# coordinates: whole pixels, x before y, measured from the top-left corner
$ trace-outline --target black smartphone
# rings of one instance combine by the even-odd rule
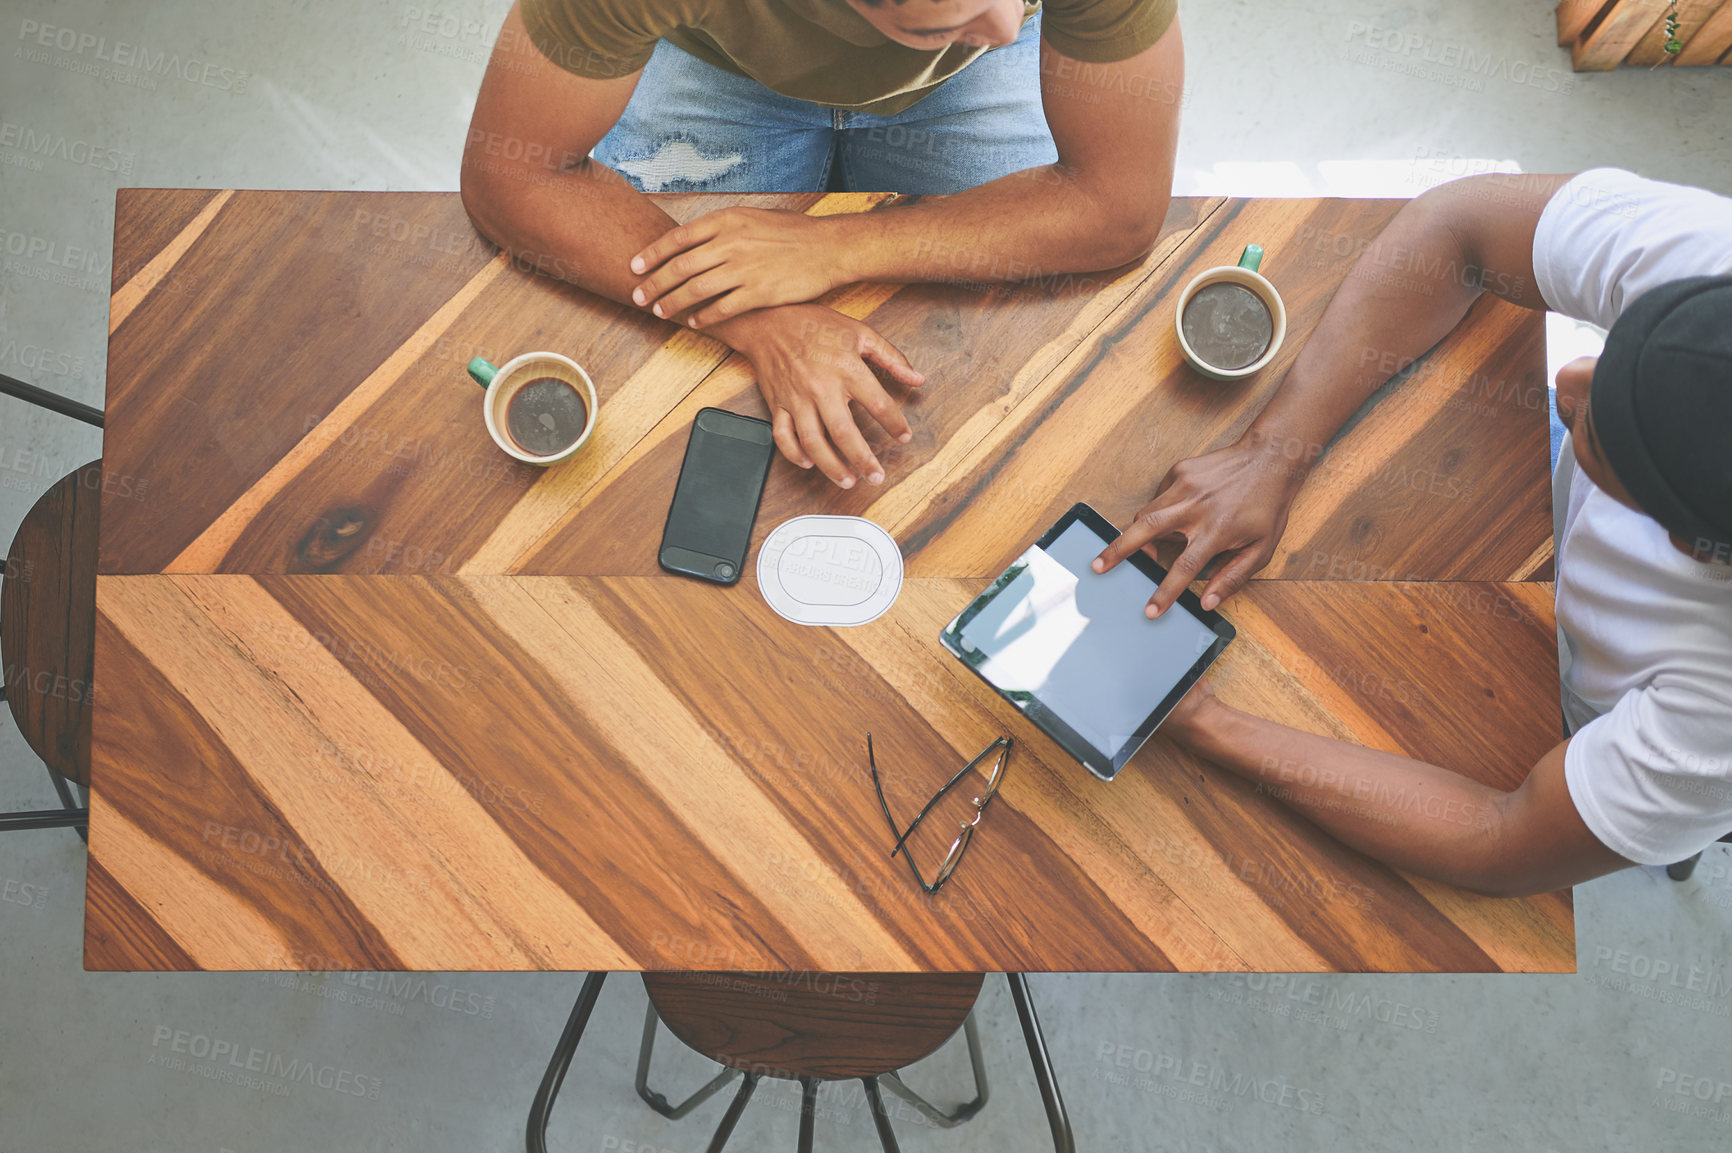
[[[774,449],[771,426],[768,422],[707,406],[697,414],[691,431],[659,552],[659,563],[664,570],[726,585],[736,583],[744,566],[755,518]]]

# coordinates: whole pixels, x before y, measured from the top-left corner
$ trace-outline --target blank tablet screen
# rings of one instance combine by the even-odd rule
[[[1216,633],[1177,603],[1156,620],[1148,620],[1143,611],[1157,584],[1128,562],[1102,576],[1089,567],[1106,542],[1082,522],[1074,522],[1045,549],[1030,547],[1006,575],[1015,574],[960,630],[964,660],[1001,693],[1028,693],[1090,745],[1114,758],[1218,639]]]

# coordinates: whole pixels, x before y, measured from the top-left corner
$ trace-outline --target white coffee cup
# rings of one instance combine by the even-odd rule
[[[1271,282],[1257,271],[1264,253],[1261,246],[1253,244],[1245,248],[1238,265],[1212,267],[1196,275],[1181,293],[1175,313],[1174,327],[1183,356],[1199,373],[1219,381],[1236,381],[1253,375],[1272,362],[1283,342],[1286,328],[1286,313],[1281,297]],[[1236,284],[1254,293],[1269,311],[1272,327],[1269,344],[1255,362],[1238,369],[1221,368],[1206,361],[1195,351],[1185,336],[1183,323],[1186,309],[1195,294],[1205,288],[1220,283]]]
[[[469,361],[468,371],[472,378],[486,389],[484,416],[487,431],[499,448],[517,460],[541,466],[548,466],[570,458],[585,444],[595,427],[599,407],[595,386],[586,371],[574,361],[557,353],[539,351],[522,354],[496,368],[480,356]],[[508,430],[507,411],[512,400],[523,387],[537,380],[550,377],[562,381],[577,391],[585,407],[586,417],[581,432],[574,441],[554,453],[541,455],[527,451],[513,440]]]

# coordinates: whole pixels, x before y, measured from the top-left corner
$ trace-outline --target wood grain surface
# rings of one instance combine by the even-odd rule
[[[104,578],[99,589],[98,664],[134,704],[99,713],[91,852],[133,903],[111,898],[89,913],[88,964],[127,968],[132,916],[150,919],[201,967],[934,970],[1569,969],[1572,953],[1568,895],[1494,902],[1405,877],[1349,851],[1266,795],[1154,739],[1111,785],[1092,778],[934,642],[941,627],[981,586],[968,578],[912,578],[887,616],[859,629],[807,629],[773,615],[748,581],[729,589],[651,577],[204,576]],[[1282,721],[1433,761],[1507,788],[1559,738],[1548,584],[1258,582],[1231,606],[1241,634],[1214,674],[1222,698]],[[890,806],[905,821],[956,767],[1001,733],[1017,740],[1006,780],[960,872],[936,899],[922,895],[896,860],[865,769],[865,733],[873,733]],[[941,807],[913,843],[931,869],[955,824]]]
[[[1725,64],[1732,59],[1732,5],[1723,3],[1715,12],[1708,16],[1687,43],[1675,61],[1679,66],[1706,65],[1718,62]]]
[[[0,655],[8,704],[23,740],[52,770],[71,780],[89,785],[91,712],[93,706],[94,610],[99,504],[104,485],[103,465],[97,460],[78,469],[51,485],[26,514],[5,555],[5,581],[0,587]]]
[[[805,1076],[829,1079],[872,1077],[899,1070],[933,1053],[958,1031],[979,997],[983,974],[793,973],[661,973],[643,975],[647,994],[669,1032],[705,1057],[743,1071],[788,1079]]]
[[[1657,19],[1661,19],[1666,5],[1660,0],[1612,0],[1599,18],[1599,23],[1572,46],[1571,58],[1574,71],[1606,71],[1616,68],[1629,52],[1639,44]]]
[[[449,194],[236,193],[176,264],[191,289],[155,292],[111,338],[108,467],[150,480],[155,497],[103,529],[102,572],[656,574],[655,548],[693,414],[707,403],[764,416],[748,363],[712,340],[490,258]],[[1395,201],[1176,200],[1157,251],[1135,268],[987,287],[862,285],[839,291],[832,303],[875,326],[929,376],[907,407],[916,438],[904,447],[869,429],[889,473],[885,487],[844,490],[777,459],[758,522],[759,537],[790,514],[817,512],[867,515],[893,531],[916,573],[992,576],[1014,552],[1003,526],[1050,519],[1081,498],[1122,524],[1151,494],[1171,464],[1236,438],[1278,385],[1360,250],[1400,207]],[[1550,575],[1549,481],[1543,466],[1547,433],[1542,323],[1538,315],[1490,299],[1329,448],[1302,497],[1269,576],[1491,580],[1544,579]],[[547,471],[509,461],[488,439],[464,365],[475,354],[501,360],[538,347],[563,352],[588,368],[602,397],[596,434],[573,462]],[[1235,260],[1251,239],[1269,250],[1263,268],[1282,293],[1290,317],[1287,341],[1271,368],[1238,385],[1209,382],[1183,364],[1172,328],[1173,300],[1196,271]],[[896,210],[886,195],[752,198],[783,207]],[[714,207],[718,197],[665,197],[680,218]],[[1389,269],[1386,278],[1430,289],[1416,274]]]
[[[1339,844],[1261,791],[1153,740],[1112,785],[1094,780],[938,646],[939,628],[1075,499],[1124,522],[1174,462],[1236,436],[1279,382],[1361,248],[1399,206],[1381,201],[1176,201],[1154,254],[1125,270],[1002,286],[854,285],[829,301],[902,346],[930,381],[908,404],[915,441],[887,450],[885,487],[844,492],[778,459],[758,519],[758,534],[801,512],[868,515],[901,543],[910,577],[891,612],[861,629],[806,629],[781,620],[746,579],[726,590],[661,574],[654,553],[692,415],[706,403],[761,413],[749,365],[715,342],[513,267],[474,237],[454,195],[241,193],[121,198],[115,255],[153,271],[111,337],[106,466],[149,479],[149,502],[104,500],[96,637],[96,704],[87,967],[941,971],[1044,970],[1569,970],[1574,964],[1569,894],[1496,902],[1394,873]],[[1537,314],[1484,304],[1336,441],[1301,496],[1277,560],[1228,610],[1241,634],[1214,674],[1222,697],[1277,719],[1436,762],[1507,787],[1558,739],[1542,330]],[[603,396],[596,435],[572,463],[543,472],[511,463],[488,441],[464,363],[547,347],[585,363]],[[1196,270],[1235,261],[1244,243],[1259,242],[1289,311],[1289,339],[1270,370],[1236,386],[1207,382],[1181,365],[1171,303]],[[1018,739],[1008,778],[955,879],[936,899],[921,894],[890,848],[864,766],[865,733],[873,732],[892,809],[910,816],[953,770],[1001,733]],[[891,196],[749,198],[810,212],[899,210]],[[922,860],[941,859],[955,823],[940,810],[913,843]],[[677,196],[665,202],[682,219],[725,201]]]

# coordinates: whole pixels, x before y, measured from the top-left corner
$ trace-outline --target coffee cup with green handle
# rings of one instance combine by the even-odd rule
[[[585,444],[594,430],[599,406],[595,386],[586,371],[574,361],[557,353],[543,351],[522,354],[497,367],[479,356],[469,362],[468,373],[486,392],[483,412],[487,431],[499,448],[517,460],[545,467],[570,458]]]
[[[1265,252],[1260,245],[1247,245],[1237,265],[1216,266],[1196,274],[1181,293],[1175,313],[1175,331],[1183,357],[1200,373],[1218,381],[1236,381],[1253,375],[1273,361],[1284,340],[1286,325],[1285,307],[1275,286],[1258,271]]]

